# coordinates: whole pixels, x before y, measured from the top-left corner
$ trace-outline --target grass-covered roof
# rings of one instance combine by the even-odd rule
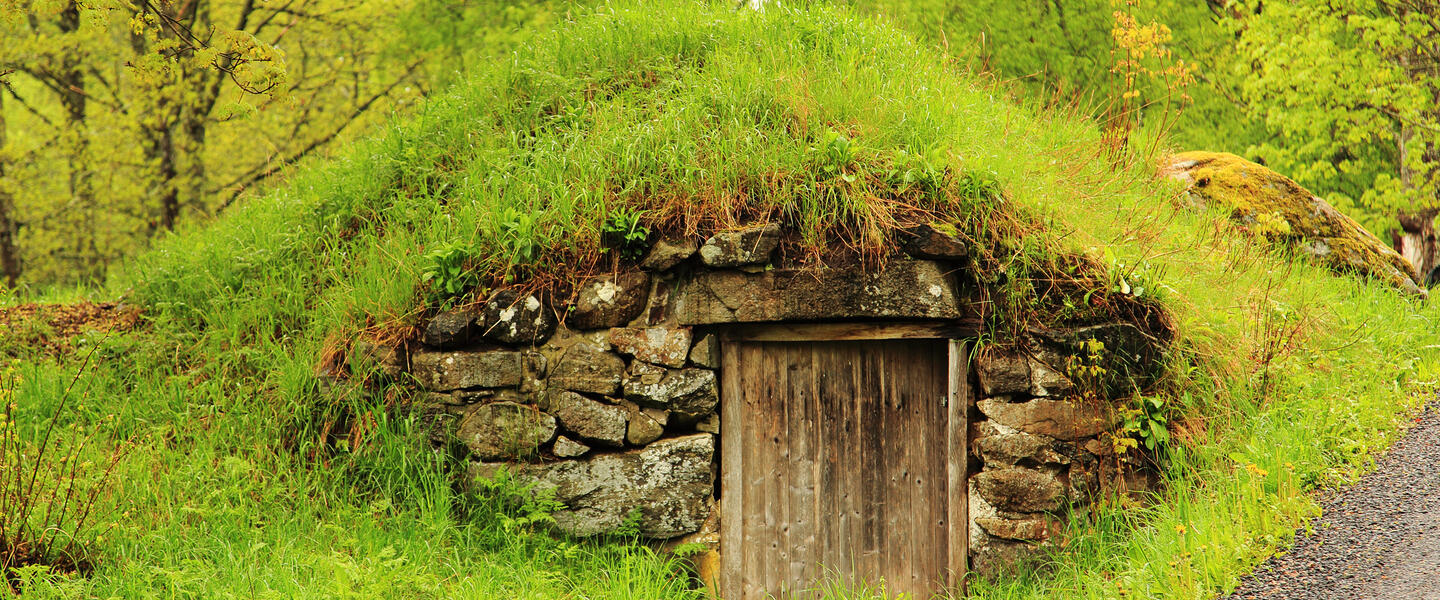
[[[837,9],[737,11],[726,3],[678,3],[661,11],[623,2],[607,5],[530,44],[339,159],[298,173],[291,184],[249,202],[205,234],[165,244],[134,272],[140,296],[185,295],[198,286],[160,290],[197,276],[234,292],[273,287],[256,282],[291,266],[326,278],[317,284],[349,286],[378,303],[359,308],[365,316],[392,315],[411,306],[403,300],[439,262],[463,262],[480,287],[533,279],[572,280],[627,252],[626,241],[651,235],[698,236],[759,221],[780,221],[798,234],[798,247],[811,264],[840,251],[872,258],[888,253],[896,230],[922,222],[965,222],[965,234],[997,236],[1002,189],[1015,194],[1061,194],[1025,181],[1039,150],[1018,142],[1017,126],[1060,139],[1066,131],[1038,129],[1030,110],[996,102],[997,91],[885,24]],[[1026,243],[1020,230],[1009,230],[1008,257]],[[328,270],[310,268],[342,253],[345,259]],[[210,297],[184,303],[189,308],[224,300]],[[988,253],[997,238],[976,245]]]

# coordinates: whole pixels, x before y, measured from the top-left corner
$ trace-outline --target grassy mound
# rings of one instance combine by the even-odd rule
[[[411,320],[419,279],[432,279],[447,292],[517,283],[558,287],[624,259],[632,243],[659,236],[699,236],[759,221],[780,221],[799,233],[792,252],[798,262],[817,265],[840,254],[877,261],[894,249],[896,232],[916,224],[943,223],[973,238],[984,270],[999,280],[1029,280],[1033,271],[1094,277],[1074,263],[1058,269],[1048,237],[999,193],[1001,171],[1016,171],[1013,159],[989,144],[1005,135],[1010,115],[976,112],[992,91],[972,78],[958,76],[935,55],[886,27],[844,12],[762,14],[696,5],[645,17],[633,8],[605,7],[490,68],[338,162],[300,173],[294,185],[256,201],[215,227],[165,243],[129,272],[135,298],[165,309],[168,316],[198,324],[236,297],[247,303],[288,286],[271,278],[310,278],[307,294],[335,293],[327,329],[341,331],[361,318],[402,327]],[[310,319],[316,314],[275,297],[277,318]]]
[[[542,535],[545,507],[505,501],[515,489],[475,497],[455,492],[446,460],[426,451],[400,392],[324,385],[315,368],[324,352],[363,332],[400,336],[435,299],[427,275],[457,289],[521,282],[558,286],[568,277],[624,259],[628,234],[698,235],[755,220],[781,220],[800,230],[798,261],[820,262],[840,247],[867,261],[885,254],[895,229],[914,222],[948,222],[984,243],[976,264],[1008,291],[1013,323],[1033,310],[1067,311],[1068,292],[1051,295],[1051,280],[1073,278],[1105,286],[1100,295],[1121,302],[1162,302],[1176,315],[1181,359],[1165,415],[1174,436],[1165,456],[1167,487],[1149,504],[1116,503],[1073,520],[1071,542],[1057,553],[1050,574],[974,586],[979,597],[1200,597],[1228,586],[1315,510],[1306,490],[1348,477],[1391,437],[1414,403],[1415,380],[1433,373],[1434,313],[1390,290],[1331,275],[1292,256],[1256,247],[1225,225],[1228,214],[1174,211],[1175,186],[1154,181],[1151,165],[1103,157],[1094,122],[1024,105],[889,26],[834,9],[751,11],[679,1],[606,5],[539,39],[336,160],[309,165],[279,191],[249,201],[218,223],[167,239],[115,281],[114,292],[145,308],[151,326],[143,331],[73,339],[79,353],[95,352],[75,389],[84,397],[62,419],[115,445],[134,440],[96,511],[95,574],[83,580],[26,572],[28,594],[45,596],[691,598],[668,563],[633,545],[561,541]],[[80,362],[33,355],[11,360],[19,436],[35,438]]]

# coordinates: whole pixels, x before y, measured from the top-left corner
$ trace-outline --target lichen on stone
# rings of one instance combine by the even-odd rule
[[[1173,155],[1161,169],[1160,174],[1185,183],[1189,199],[1202,206],[1230,208],[1232,220],[1251,233],[1291,247],[1337,272],[1356,272],[1373,277],[1415,295],[1426,296],[1427,292],[1416,283],[1420,279],[1413,265],[1353,219],[1345,215],[1292,180],[1268,168],[1232,154],[1205,152],[1188,152]]]

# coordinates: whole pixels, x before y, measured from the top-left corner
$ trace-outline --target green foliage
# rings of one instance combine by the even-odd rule
[[[812,155],[815,166],[824,176],[841,178],[848,182],[856,182],[856,175],[851,172],[860,156],[861,146],[842,134],[833,130],[827,132],[817,145],[810,147],[807,151]]]
[[[619,527],[618,526],[612,534],[616,537],[621,538],[638,539],[641,532],[641,527],[642,513],[639,507],[635,507],[629,511]]]
[[[1001,189],[997,175],[993,172],[967,172],[960,175],[958,186],[960,194],[964,197],[979,200],[993,200],[1000,197]]]
[[[1156,452],[1164,449],[1170,438],[1168,430],[1169,420],[1165,407],[1165,399],[1158,396],[1136,396],[1136,406],[1123,411],[1122,435],[1136,440],[1149,451]]]
[[[670,551],[673,555],[679,558],[687,558],[702,554],[710,550],[710,545],[699,542],[687,542],[676,546]]]
[[[829,600],[887,600],[905,598],[909,597],[903,595],[897,596],[891,593],[883,580],[875,582],[862,581],[852,581],[836,574],[830,573],[812,589],[819,597]]]
[[[1105,115],[1128,104],[1139,110],[1135,117],[1143,130],[1165,126],[1165,115],[1182,99],[1166,77],[1136,79],[1126,86],[1125,69],[1116,70],[1117,62],[1128,59],[1114,38],[1117,10],[1142,23],[1166,24],[1174,38],[1162,47],[1196,70],[1204,85],[1184,90],[1191,98],[1178,122],[1169,127],[1172,142],[1186,149],[1212,149],[1241,153],[1266,138],[1262,115],[1248,114],[1234,101],[1241,83],[1233,71],[1239,67],[1232,29],[1206,3],[1181,0],[1055,0],[1048,2],[1008,2],[1001,0],[946,2],[939,0],[846,0],[854,8],[882,15],[966,63],[1019,85],[1026,101],[1053,97],[1058,104],[1077,104],[1082,112]],[[1132,103],[1124,94],[1137,91]]]
[[[435,247],[436,228],[463,233],[480,286],[596,269],[603,249],[613,247],[633,256],[649,235],[678,232],[708,233],[766,215],[799,230],[806,249],[817,255],[837,242],[874,256],[890,251],[897,226],[939,220],[974,230],[989,213],[1009,211],[996,183],[1003,179],[968,138],[967,107],[952,99],[983,93],[947,77],[945,69],[858,16],[838,13],[834,23],[815,21],[798,31],[764,16],[743,14],[689,31],[650,36],[643,28],[669,29],[669,24],[605,23],[630,16],[584,19],[560,35],[544,36],[508,61],[477,72],[474,79],[338,163],[304,174],[294,184],[242,208],[235,222],[257,219],[289,225],[289,230],[249,229],[223,224],[207,233],[207,252],[183,252],[164,244],[137,268],[137,294],[169,307],[183,296],[187,312],[198,315],[215,298],[193,293],[215,280],[263,293],[245,275],[311,257],[351,252],[349,262],[316,269],[293,264],[297,277],[318,273],[317,290],[355,270],[391,274],[382,286],[389,306],[366,309],[381,323],[411,312],[400,298],[417,271],[435,270],[413,257],[410,244]],[[751,54],[732,41],[757,36],[773,41],[773,52]],[[247,257],[201,272],[209,253],[229,254],[246,247]],[[327,303],[342,321],[362,314],[348,302]],[[883,90],[897,101],[855,100],[857,90]],[[375,234],[384,248],[373,251],[353,244]],[[180,290],[173,282],[193,277],[199,285]],[[774,18],[796,18],[803,13],[783,11]]]
[[[430,285],[430,297],[436,301],[444,302],[470,290],[478,283],[478,276],[469,265],[472,257],[469,247],[457,242],[452,242],[435,247],[424,255],[424,262],[421,267],[421,282]]]
[[[1139,101],[1141,127],[1168,127],[1169,142],[1187,150],[1224,151],[1260,159],[1345,210],[1382,236],[1398,228],[1397,213],[1427,213],[1436,206],[1437,160],[1424,150],[1440,128],[1435,100],[1440,83],[1430,67],[1437,42],[1433,33],[1440,11],[1389,0],[1340,3],[1318,0],[1279,3],[1235,2],[1224,4],[1170,0],[1062,0],[1044,3],[984,2],[946,3],[933,0],[853,0],[853,6],[887,16],[966,61],[1018,82],[1028,91],[1079,99],[1085,110],[1103,114],[1131,104],[1132,89]],[[1137,79],[1125,65],[1130,59],[1113,17],[1122,7],[1130,20],[1167,26],[1174,39],[1162,48],[1192,68],[1202,84],[1185,91],[1194,101],[1172,125],[1162,118],[1172,93],[1169,79]]]
[[[537,261],[540,257],[541,247],[537,238],[540,234],[541,219],[539,215],[517,207],[506,207],[501,210],[497,225],[498,233],[494,235],[505,267],[504,282],[513,281],[516,268],[527,266]]]
[[[1440,24],[1440,11],[1431,6],[1415,9],[1407,3],[1378,0],[1344,3],[1303,0],[1251,10],[1233,22],[1239,40],[1235,73],[1242,83],[1243,98],[1275,137],[1248,149],[1251,155],[1264,157],[1272,167],[1326,196],[1338,206],[1357,206],[1362,223],[1383,234],[1397,226],[1394,215],[1430,212],[1437,208],[1436,190],[1440,183],[1440,162],[1423,148],[1435,145],[1440,118],[1435,99],[1440,91],[1440,80],[1434,74],[1433,50],[1440,46],[1433,29]]]
[[[566,18],[572,3],[564,0],[534,0],[523,2],[507,2],[490,0],[458,2],[451,0],[415,0],[400,16],[396,26],[402,38],[387,53],[391,60],[406,60],[417,54],[431,58],[421,65],[426,74],[421,78],[426,87],[433,90],[442,89],[460,79],[478,66],[500,58],[538,31],[544,31]]]
[[[208,221],[254,188],[264,189],[302,159],[370,133],[393,113],[417,105],[433,89],[442,89],[473,62],[502,53],[527,34],[520,26],[550,20],[549,3],[447,2],[420,0],[350,2],[311,0],[302,11],[288,5],[236,0],[202,0],[188,4],[146,1],[109,3],[19,0],[0,3],[0,35],[7,47],[0,60],[0,153],[0,283],[12,276],[8,250],[13,244],[20,284],[27,288],[98,283],[115,264],[180,226]]]
[[[611,210],[601,227],[601,238],[602,250],[617,249],[621,256],[630,259],[638,259],[648,248],[648,242],[651,236],[651,228],[644,224],[644,212],[631,210],[623,206]]]
[[[512,473],[502,468],[494,477],[478,477],[474,482],[478,493],[486,497],[487,501],[497,504],[501,509],[498,515],[500,526],[511,535],[546,533],[555,524],[554,513],[566,507],[555,498],[555,491],[551,489],[538,490],[535,483],[516,478]]]
[[[25,418],[17,403],[17,390],[24,382],[12,366],[0,374],[0,474],[0,542],[0,582],[12,590],[42,576],[53,574],[87,574],[95,567],[91,549],[105,532],[105,522],[98,522],[94,509],[113,484],[109,477],[123,456],[125,444],[96,457],[96,431],[74,422],[68,411],[81,400],[82,390],[76,389],[87,363],[81,362],[78,372],[58,394],[50,413],[34,421]]]
[[[700,594],[685,587],[676,562],[635,545],[558,539],[542,533],[552,505],[513,482],[465,491],[456,467],[430,451],[417,420],[385,405],[385,398],[348,398],[357,425],[348,431],[348,449],[311,461],[304,441],[313,435],[292,430],[294,408],[314,382],[315,343],[269,344],[235,348],[211,337],[177,356],[173,329],[166,335],[137,334],[104,342],[78,385],[90,388],[85,401],[67,406],[58,427],[82,426],[96,434],[84,447],[66,446],[78,462],[99,465],[128,438],[138,440],[110,476],[112,482],[90,516],[100,536],[83,535],[96,569],[88,578],[37,565],[14,573],[27,598],[142,597],[154,594],[214,598],[560,598],[698,600]],[[15,421],[25,435],[39,435],[73,374],[73,366],[41,362],[18,365],[25,379],[14,389]]]

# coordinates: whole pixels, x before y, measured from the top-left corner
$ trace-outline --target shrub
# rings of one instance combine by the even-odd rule
[[[11,367],[0,375],[0,449],[0,578],[13,593],[27,573],[43,568],[51,572],[88,574],[95,564],[90,551],[92,544],[102,533],[92,520],[92,510],[107,487],[109,477],[128,445],[118,445],[98,464],[87,459],[100,428],[61,424],[77,384],[88,365],[88,359],[61,392],[47,418],[31,429],[21,425],[27,420],[17,418],[16,392],[23,380]]]

